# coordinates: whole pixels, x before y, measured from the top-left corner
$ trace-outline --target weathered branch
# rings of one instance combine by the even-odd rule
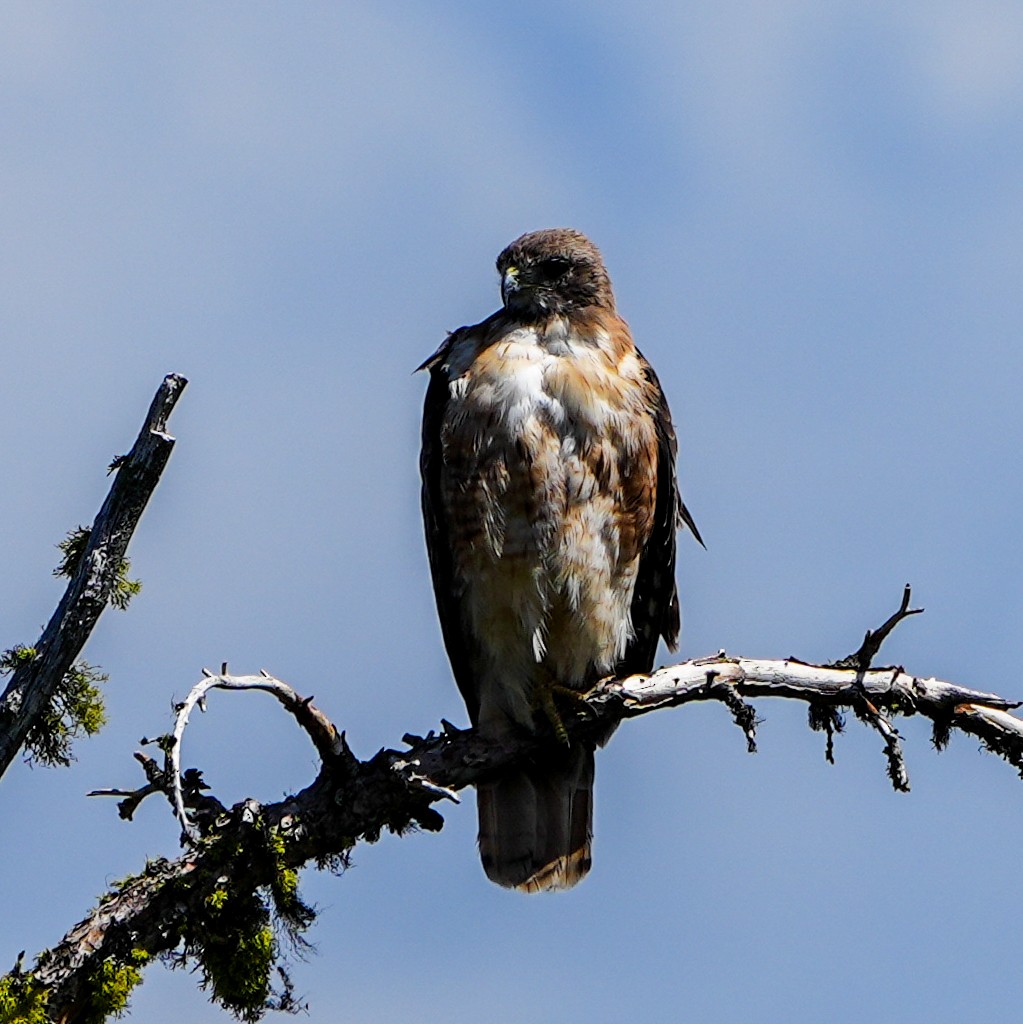
[[[846,668],[854,668],[864,671],[869,669],[881,646],[897,625],[910,616],[923,614],[924,608],[913,609],[909,608],[911,597],[911,586],[906,583],[900,606],[877,630],[867,630],[860,648],[852,654],[831,664],[831,667]]]
[[[178,709],[172,734],[153,740],[163,749],[163,763],[137,752],[146,781],[139,789],[102,789],[93,795],[119,796],[121,816],[130,819],[139,803],[154,792],[166,796],[182,826],[183,856],[149,862],[141,873],[114,885],[91,913],[25,972],[21,960],[0,982],[0,1003],[16,1006],[15,1017],[85,1024],[119,1012],[143,965],[154,956],[194,959],[216,999],[243,1019],[254,1021],[271,1002],[269,977],[279,951],[270,926],[271,917],[296,942],[314,914],[298,897],[296,869],[313,862],[319,867],[344,868],[356,843],[376,841],[383,831],[440,830],[444,821],[433,804],[533,757],[556,739],[553,735],[485,736],[444,723],[440,735],[405,736],[406,751],[385,749],[360,762],[325,713],[270,674],[231,676],[225,664],[218,675],[205,671]],[[768,696],[807,703],[811,728],[826,733],[825,757],[831,762],[847,708],[882,736],[889,777],[897,790],[909,790],[908,772],[895,717],[919,714],[931,720],[933,746],[942,750],[955,728],[974,736],[1023,774],[1023,719],[1009,713],[1023,702],[872,664],[884,640],[903,619],[915,614],[907,587],[898,610],[848,657],[826,665],[717,655],[622,679],[607,679],[566,709],[561,719],[570,738],[585,740],[606,736],[608,724],[700,700],[723,703],[754,753],[759,719],[751,701]],[[116,478],[84,544],[67,563],[68,589],[34,649],[21,657],[0,700],[0,777],[52,700],[114,592],[130,539],[175,444],[164,428],[186,380],[170,374],[160,386],[132,452],[113,462]],[[181,769],[182,742],[191,711],[215,689],[265,691],[274,696],[308,734],[320,757],[320,772],[307,788],[281,801],[263,804],[250,798],[228,809],[208,792],[199,769]],[[288,1006],[291,995],[286,976],[277,1007]]]
[[[196,958],[218,998],[216,970],[203,947],[217,927],[209,912],[228,888],[242,900],[260,891],[276,893],[281,872],[310,863],[343,868],[355,843],[376,840],[385,829],[399,834],[412,827],[437,831],[444,821],[431,804],[533,755],[553,738],[524,735],[495,742],[472,731],[445,726],[442,734],[407,738],[408,751],[383,750],[365,763],[354,758],[342,735],[316,707],[283,683],[267,675],[236,677],[219,675],[205,674],[179,709],[175,735],[165,743],[169,764],[176,764],[188,711],[213,689],[260,689],[272,692],[310,734],[322,758],[321,772],[308,788],[278,803],[261,804],[249,799],[231,809],[201,820],[185,812],[196,792],[165,782],[152,759],[143,759],[148,785],[127,795],[134,803],[153,790],[171,794],[190,835],[187,852],[175,861],[159,860],[117,887],[55,947],[40,956],[33,978],[49,992],[48,1012],[66,1024],[86,1018],[100,965],[124,963],[129,956],[180,955],[182,949]],[[905,768],[891,716],[921,714],[933,722],[935,747],[942,748],[955,728],[979,737],[987,748],[1011,762],[1023,776],[1023,720],[1007,712],[1022,703],[932,678],[916,677],[900,668],[820,667],[792,659],[767,661],[720,654],[664,668],[651,674],[603,681],[564,723],[570,735],[580,739],[603,732],[609,723],[701,700],[726,704],[753,750],[756,716],[747,700],[768,697],[802,701],[809,706],[812,727],[827,731],[829,759],[842,724],[841,708],[872,709],[865,717],[885,737],[889,771],[896,788],[906,788]]]
[[[324,764],[329,765],[342,756],[345,750],[344,739],[327,717],[312,704],[311,698],[301,698],[291,686],[263,671],[257,676],[229,676],[225,663],[219,676],[204,668],[202,678],[191,690],[184,701],[178,706],[174,730],[168,748],[168,775],[171,781],[172,803],[186,839],[195,842],[201,837],[201,830],[189,819],[181,781],[180,756],[181,744],[191,711],[197,706],[204,709],[205,696],[212,689],[258,690],[272,694],[296,719],[312,740]]]
[[[187,383],[185,378],[173,373],[164,379],[152,402],[139,436],[129,454],[115,460],[111,467],[117,473],[107,497],[94,522],[87,543],[60,602],[35,647],[35,656],[17,668],[0,698],[0,777],[4,774],[25,741],[33,725],[45,711],[69,669],[81,651],[111,596],[129,541],[168,460],[175,440],[165,432],[168,417]]]

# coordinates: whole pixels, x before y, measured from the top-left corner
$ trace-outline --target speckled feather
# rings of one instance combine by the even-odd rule
[[[675,534],[682,511],[675,479],[675,439],[668,408],[656,375],[636,348],[626,324],[616,313],[610,282],[596,247],[577,232],[559,230],[525,235],[498,257],[505,307],[478,325],[457,330],[425,365],[432,375],[424,412],[422,466],[424,521],[444,640],[473,723],[495,733],[518,727],[533,729],[537,687],[554,684],[582,691],[608,673],[649,671],[660,636],[674,646],[680,625],[674,576]],[[495,881],[532,890],[572,886],[588,870],[593,751],[585,750],[480,790],[481,850],[488,873]]]

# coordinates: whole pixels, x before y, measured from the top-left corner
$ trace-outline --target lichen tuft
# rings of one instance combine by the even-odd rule
[[[146,950],[132,949],[122,962],[112,957],[102,961],[90,987],[86,1008],[78,1019],[84,1024],[100,1024],[112,1017],[119,1018],[126,1011],[131,993],[142,981],[142,969],[152,957]]]
[[[48,991],[34,979],[33,974],[16,970],[0,979],[0,1024],[47,1024],[48,1020],[46,1009]]]
[[[69,669],[44,710],[29,730],[25,744],[26,755],[29,762],[52,766],[68,766],[74,759],[72,749],[74,741],[81,737],[95,735],[106,722],[106,713],[99,685],[109,677],[84,661],[79,661]]]
[[[34,661],[38,653],[36,648],[23,645],[17,645],[0,653],[0,674],[5,674],[13,672]]]
[[[64,540],[57,545],[62,553],[62,559],[52,573],[59,577],[72,577],[79,568],[91,535],[91,528],[79,526],[68,532]],[[130,578],[131,565],[128,559],[122,558],[115,573],[109,597],[109,601],[112,606],[124,611],[132,600],[143,588],[140,580]]]

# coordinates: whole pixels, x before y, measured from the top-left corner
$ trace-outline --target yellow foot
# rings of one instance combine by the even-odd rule
[[[560,684],[551,684],[550,688],[553,695],[563,698],[570,704],[577,709],[584,712],[590,711],[586,702],[588,697],[593,693],[595,688],[585,691],[581,691],[569,688]]]
[[[536,683],[537,710],[542,711],[549,722],[559,742],[568,746],[569,740],[564,721],[556,703],[558,698],[573,711],[588,711],[585,694],[556,682],[552,678]]]
[[[559,742],[564,745],[569,746],[569,741],[566,728],[554,700],[554,685],[539,684],[537,688],[540,708],[550,723]]]

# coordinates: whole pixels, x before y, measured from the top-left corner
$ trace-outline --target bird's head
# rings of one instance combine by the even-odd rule
[[[593,306],[614,310],[614,298],[610,280],[598,248],[579,231],[559,228],[536,231],[521,236],[504,249],[497,259],[497,268],[501,278],[501,295],[506,309],[527,320],[540,320]]]

